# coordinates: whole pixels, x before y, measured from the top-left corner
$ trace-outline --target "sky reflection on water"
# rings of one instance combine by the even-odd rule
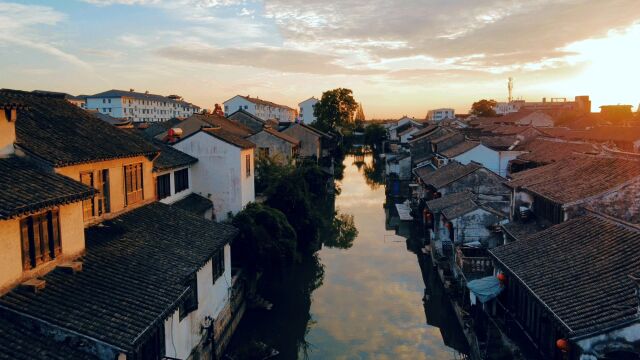
[[[311,359],[453,359],[453,351],[444,345],[439,330],[426,324],[422,299],[424,286],[416,256],[407,250],[405,239],[385,229],[384,186],[373,190],[366,182],[362,173],[364,168],[358,169],[353,163],[353,157],[345,159],[346,165],[344,180],[340,184],[342,191],[335,204],[341,212],[354,215],[359,234],[351,248],[347,250],[325,248],[319,252],[320,262],[326,266],[323,285],[312,293],[311,322],[305,339],[309,344],[308,355]],[[305,358],[302,352],[298,358]]]

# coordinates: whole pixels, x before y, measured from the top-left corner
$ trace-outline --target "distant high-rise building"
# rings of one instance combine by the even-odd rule
[[[142,93],[136,92],[132,89],[128,91],[120,90],[111,90],[86,97],[86,109],[95,110],[101,113],[117,118],[122,118],[137,122],[157,122],[166,121],[173,118],[186,118],[200,111],[200,107],[184,101],[182,97],[175,95],[166,96],[151,94],[148,92]]]
[[[316,118],[314,114],[314,110],[316,105],[319,101],[316,97],[312,97],[299,103],[299,117],[302,122],[309,124],[315,122]]]

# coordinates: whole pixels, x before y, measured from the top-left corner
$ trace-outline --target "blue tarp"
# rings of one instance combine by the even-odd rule
[[[468,288],[471,292],[471,302],[475,304],[475,297],[483,304],[494,298],[498,296],[503,289],[503,288],[499,280],[494,276],[490,276],[471,281],[466,284]]]

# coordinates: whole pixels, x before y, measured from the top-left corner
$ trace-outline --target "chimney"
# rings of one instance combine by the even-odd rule
[[[16,140],[16,135],[15,124],[16,124],[18,109],[22,107],[17,104],[6,104],[4,105],[0,105],[0,132],[3,136],[0,137],[0,157],[4,157],[9,156],[15,153],[14,144]]]

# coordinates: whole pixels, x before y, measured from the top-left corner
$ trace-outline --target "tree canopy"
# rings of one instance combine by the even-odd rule
[[[364,131],[364,143],[373,149],[374,152],[381,149],[378,148],[386,137],[386,131],[384,127],[380,124],[374,123],[366,127]]]
[[[494,100],[490,100],[482,99],[472,104],[471,113],[480,117],[491,117],[496,116],[495,108],[498,103]]]
[[[314,125],[319,129],[323,131],[328,131],[335,130],[339,127],[352,127],[353,123],[354,115],[359,105],[354,99],[352,90],[343,88],[338,88],[324,92],[320,101],[315,105],[314,112],[316,119]]]
[[[297,256],[296,247],[296,233],[283,213],[276,209],[256,203],[251,203],[233,218],[232,224],[239,229],[239,235],[233,243],[232,255],[235,261],[239,262],[246,270],[253,274],[292,263]]]

